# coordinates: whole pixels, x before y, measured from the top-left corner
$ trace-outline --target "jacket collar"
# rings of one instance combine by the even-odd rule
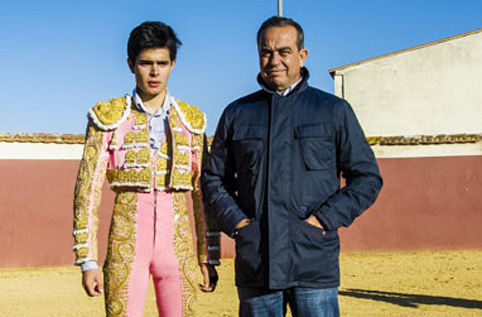
[[[310,75],[308,69],[302,66],[301,70],[301,74],[302,80],[288,93],[288,97],[289,96],[299,91],[301,91],[305,89],[308,85],[307,81]],[[277,94],[277,92],[269,88],[268,87],[261,76],[260,72],[257,76],[257,81],[259,85],[263,88],[263,90],[270,94]]]

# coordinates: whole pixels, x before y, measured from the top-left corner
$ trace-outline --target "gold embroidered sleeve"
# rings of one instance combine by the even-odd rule
[[[202,167],[207,161],[207,144],[205,134],[193,135],[193,145],[198,145],[193,147],[193,166],[192,170],[193,172],[192,183],[193,187],[192,196],[196,225],[198,256],[199,263],[209,263],[215,265],[219,265],[220,251],[220,232],[214,220],[211,210],[203,206],[200,179]]]
[[[97,238],[98,216],[98,208],[101,198],[101,191],[105,176],[109,157],[108,150],[108,140],[109,132],[104,132],[99,129],[90,121],[87,129],[83,155],[79,167],[75,189],[74,198],[73,232],[74,240],[75,264],[79,265],[86,261],[97,260]]]

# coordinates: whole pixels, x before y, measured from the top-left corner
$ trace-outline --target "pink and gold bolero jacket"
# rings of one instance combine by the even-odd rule
[[[74,200],[74,248],[77,264],[97,259],[97,239],[96,235],[98,221],[97,210],[100,203],[101,188],[106,176],[110,184],[111,189],[117,192],[146,192],[171,190],[175,193],[191,191],[197,239],[198,262],[217,264],[219,257],[219,232],[208,232],[203,207],[200,186],[201,164],[206,147],[205,132],[206,122],[204,113],[197,108],[177,100],[172,102],[168,117],[169,129],[159,149],[155,153],[150,149],[148,115],[135,107],[130,96],[119,98],[114,98],[106,102],[100,102],[89,111],[89,121],[83,155],[79,169]]]

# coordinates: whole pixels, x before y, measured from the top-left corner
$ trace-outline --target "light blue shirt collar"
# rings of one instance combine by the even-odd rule
[[[150,147],[152,151],[156,151],[160,146],[165,136],[168,126],[167,120],[168,112],[174,101],[174,98],[166,90],[166,96],[163,105],[153,114],[148,111],[144,105],[141,98],[138,94],[136,89],[134,89],[132,94],[134,103],[137,109],[143,112],[147,113],[149,122]]]
[[[164,102],[162,106],[153,114],[148,111],[138,93],[136,88],[135,87],[132,93],[133,99],[133,100],[137,109],[146,113],[150,116],[154,116],[156,117],[160,116],[165,117],[172,104],[173,97],[172,99],[172,97],[166,89],[166,94]]]

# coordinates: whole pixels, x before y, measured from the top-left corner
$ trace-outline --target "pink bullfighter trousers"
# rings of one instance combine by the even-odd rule
[[[183,317],[183,286],[179,263],[174,248],[174,222],[173,193],[169,191],[154,191],[149,193],[119,192],[116,198],[109,237],[109,245],[104,270],[106,294],[106,310],[108,316],[116,316],[125,315],[131,317],[143,316],[143,311],[150,275],[152,275],[156,296],[159,316],[170,317]]]

